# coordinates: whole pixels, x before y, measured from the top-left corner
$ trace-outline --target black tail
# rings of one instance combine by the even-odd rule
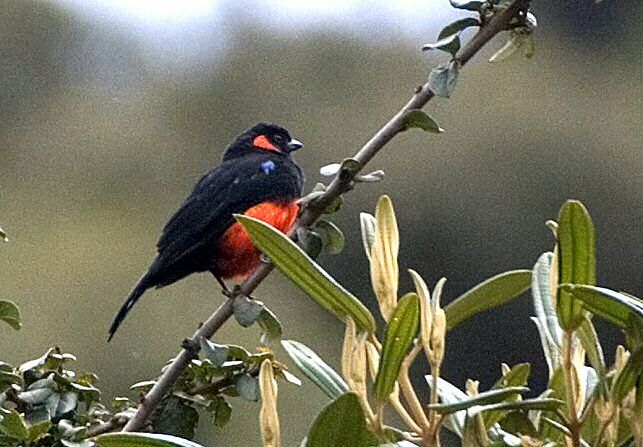
[[[144,275],[139,281],[129,295],[121,307],[112,324],[109,330],[108,343],[112,339],[116,331],[134,305],[140,298],[147,289],[151,287],[148,281],[147,275]]]

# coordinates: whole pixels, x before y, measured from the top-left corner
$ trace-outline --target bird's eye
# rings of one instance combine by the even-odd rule
[[[275,135],[273,138],[274,142],[279,145],[283,144],[284,142],[284,137],[280,135]]]

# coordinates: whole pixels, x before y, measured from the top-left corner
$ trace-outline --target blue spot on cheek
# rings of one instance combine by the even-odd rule
[[[269,160],[264,162],[261,165],[261,170],[267,175],[274,171],[276,167],[275,163],[273,161]]]

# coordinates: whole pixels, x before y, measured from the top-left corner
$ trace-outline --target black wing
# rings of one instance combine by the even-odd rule
[[[216,240],[234,223],[233,214],[245,212],[248,208],[268,200],[279,200],[288,201],[300,196],[303,185],[303,177],[298,166],[291,160],[266,156],[226,162],[201,178],[192,192],[166,225],[158,244],[158,256],[150,268],[148,275],[155,280],[156,285],[165,285],[175,281],[193,272],[207,270],[213,261]],[[265,169],[265,163],[270,161],[272,169]]]

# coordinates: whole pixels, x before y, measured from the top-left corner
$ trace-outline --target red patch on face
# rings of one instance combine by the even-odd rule
[[[240,224],[236,222],[223,234],[218,243],[217,264],[216,269],[221,278],[226,279],[243,280],[256,268],[261,264],[259,251],[254,245],[250,237]],[[293,202],[288,203],[264,202],[248,209],[244,214],[268,223],[283,233],[287,233],[293,225],[299,210],[299,206]]]
[[[265,135],[261,135],[256,137],[253,141],[253,146],[259,148],[272,151],[281,152],[278,148],[271,143]]]

